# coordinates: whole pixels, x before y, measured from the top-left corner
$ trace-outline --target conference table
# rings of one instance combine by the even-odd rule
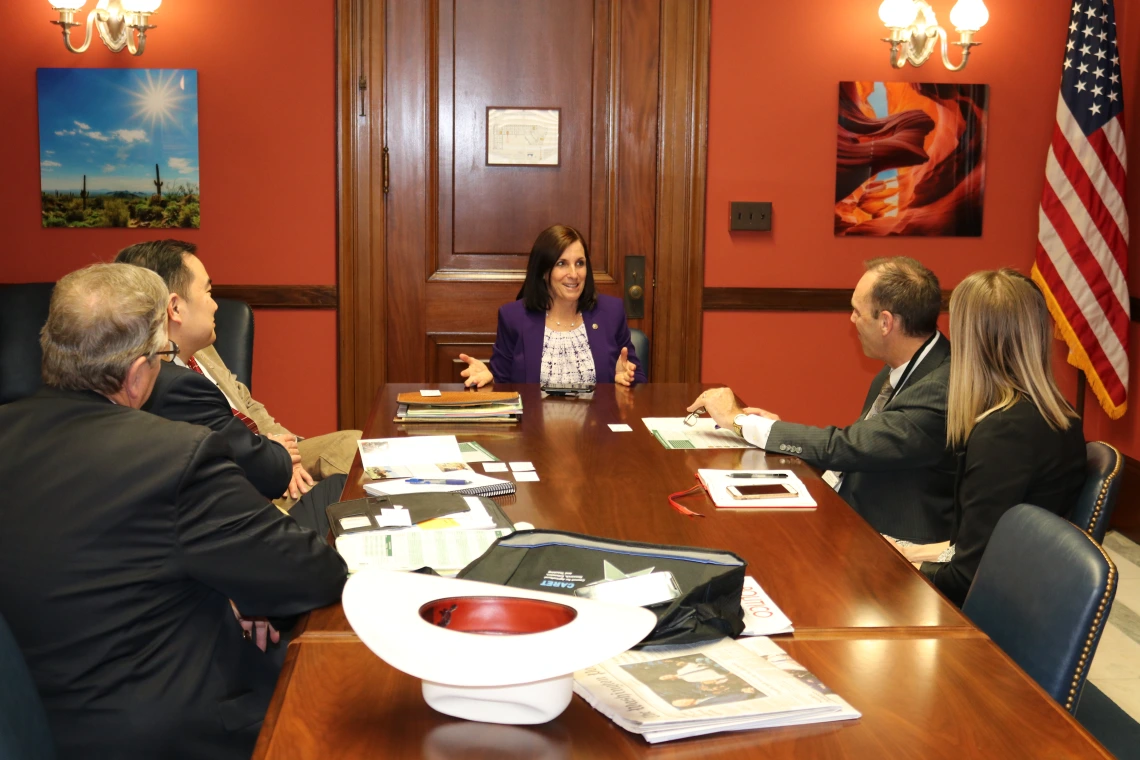
[[[1041,758],[1112,757],[1075,720],[949,602],[800,459],[751,449],[667,449],[650,433],[641,418],[683,416],[704,385],[650,383],[631,388],[601,385],[590,398],[544,396],[536,385],[496,385],[495,390],[519,390],[525,411],[519,424],[400,423],[393,421],[397,394],[432,386],[390,383],[378,391],[364,434],[366,438],[453,434],[461,441],[476,441],[504,462],[532,461],[540,481],[518,483],[516,494],[495,499],[514,522],[611,538],[731,550],[748,562],[748,572],[794,623],[795,632],[772,639],[863,715],[859,720],[719,734],[653,745],[621,729],[577,697],[559,718],[540,726],[504,726],[463,721],[434,712],[422,699],[419,681],[377,659],[354,635],[339,604],[311,612],[295,629],[279,681],[255,750],[254,758],[717,758]],[[696,469],[791,469],[807,486],[818,508],[794,511],[717,510],[703,492],[681,501],[700,516],[683,515],[669,504],[668,495],[694,486]],[[358,456],[342,498],[361,498],[366,481]],[[633,431],[616,433],[608,426],[623,423]]]

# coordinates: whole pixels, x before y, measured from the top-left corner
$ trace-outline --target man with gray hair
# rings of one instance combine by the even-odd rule
[[[43,699],[60,757],[249,757],[280,669],[279,652],[263,651],[280,637],[265,618],[287,618],[338,600],[346,577],[345,565],[323,538],[282,514],[253,489],[217,432],[138,411],[153,387],[162,357],[179,351],[166,335],[168,289],[152,271],[123,264],[98,264],[65,276],[57,283],[41,338],[44,387],[34,396],[0,407],[0,481],[5,485],[0,536],[0,613],[9,623]]]
[[[780,417],[763,409],[740,406],[730,388],[708,389],[689,406],[690,413],[704,408],[721,427],[733,430],[752,444],[773,453],[797,456],[822,469],[829,484],[879,532],[919,544],[949,540],[953,519],[953,489],[956,472],[955,458],[946,445],[946,415],[950,362],[950,342],[936,329],[942,295],[937,277],[921,263],[908,257],[869,260],[851,299],[853,322],[865,355],[886,364],[872,382],[859,417],[847,427],[816,427],[780,421]]]

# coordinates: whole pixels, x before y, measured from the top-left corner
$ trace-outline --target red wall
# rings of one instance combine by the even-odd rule
[[[66,52],[47,1],[5,3],[6,44],[0,46],[0,98],[5,112],[0,121],[0,230],[0,282],[50,281],[90,262],[110,259],[119,248],[148,238],[175,237],[195,242],[215,284],[334,284],[336,279],[334,5],[303,0],[167,0],[155,15],[145,55],[112,54],[97,39],[82,56]],[[35,74],[38,67],[95,67],[190,68],[199,71],[199,130],[203,224],[201,230],[43,229],[40,225],[38,135]],[[257,310],[254,385],[256,396],[285,424],[302,435],[315,435],[336,428],[336,327],[335,312]]]
[[[963,72],[948,72],[934,57],[921,68],[891,69],[876,0],[801,0],[789,3],[713,0],[706,235],[706,286],[852,288],[861,275],[863,259],[887,255],[914,255],[933,269],[947,290],[972,271],[1011,265],[1027,272],[1033,258],[1046,152],[1052,133],[1070,3],[1012,0],[988,3],[992,20],[977,36],[982,43]],[[832,225],[838,81],[844,80],[982,83],[990,85],[984,230],[981,238],[835,238]],[[856,416],[877,366],[864,358],[846,314],[712,313],[705,314],[702,379],[730,384],[748,403],[770,409],[787,419],[815,424],[847,424]],[[1130,153],[1140,157],[1140,10],[1116,2]],[[1140,456],[1140,427],[1136,410],[1113,423],[1096,407],[1090,391],[1085,436],[1119,443],[1130,456]],[[773,230],[769,233],[728,233],[729,203],[735,200],[773,201]],[[1140,171],[1134,170],[1128,181],[1132,230],[1140,229]],[[1075,386],[1075,369],[1059,367],[1058,381],[1069,394]],[[931,0],[940,21],[945,25],[954,0]],[[1140,292],[1140,266],[1131,254],[1132,293]],[[1132,406],[1140,404],[1133,361]],[[1140,347],[1140,333],[1133,324],[1132,354]]]

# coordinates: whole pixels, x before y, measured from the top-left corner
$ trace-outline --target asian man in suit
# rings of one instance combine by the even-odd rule
[[[44,387],[34,396],[0,407],[0,478],[6,493],[0,504],[0,612],[9,624],[43,700],[60,758],[157,757],[249,758],[273,691],[281,662],[264,651],[279,636],[266,618],[286,618],[338,601],[346,578],[345,564],[321,536],[300,526],[258,494],[235,463],[225,439],[205,427],[167,420],[141,411],[158,375],[161,356],[175,352],[166,330],[167,288],[155,272],[120,264],[98,264],[63,277],[54,288],[48,319],[41,333]]]

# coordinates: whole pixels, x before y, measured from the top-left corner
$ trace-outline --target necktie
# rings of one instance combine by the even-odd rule
[[[236,409],[231,407],[232,414],[240,420],[249,430],[255,434],[260,434],[259,429],[255,421],[250,418]],[[192,355],[186,362],[188,367],[199,374],[205,376],[205,374],[195,358]]]
[[[863,419],[869,420],[881,413],[894,390],[888,374],[888,378],[884,382],[879,393],[873,402],[871,407]],[[823,473],[822,478],[834,489],[838,491],[842,481],[843,473],[834,470],[830,470]]]

